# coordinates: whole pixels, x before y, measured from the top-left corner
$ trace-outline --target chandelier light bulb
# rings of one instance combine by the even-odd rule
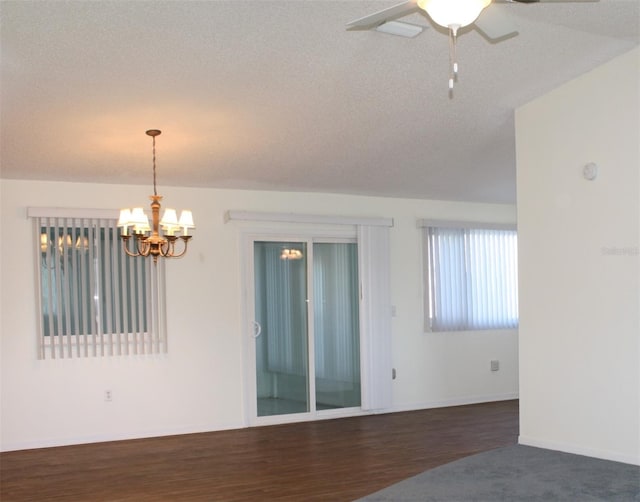
[[[136,233],[140,233],[145,232],[149,230],[149,221],[147,216],[141,207],[136,207],[131,210],[131,216],[130,223],[133,227]]]
[[[41,253],[46,253],[47,249],[49,246],[49,242],[48,235],[45,233],[41,233],[40,238]]]
[[[183,235],[188,235],[188,229],[195,228],[192,212],[189,210],[183,210],[181,213],[178,225],[183,228]]]
[[[119,218],[117,226],[122,228],[122,235],[128,235],[128,228],[131,224],[131,210],[127,208],[125,209],[121,209]]]
[[[77,237],[75,245],[76,249],[87,250],[89,247],[89,242],[88,237],[84,236],[79,236]]]
[[[171,208],[167,208],[164,213],[162,220],[160,221],[160,225],[165,232],[169,235],[174,235],[175,231],[179,229],[178,221],[177,216],[176,210]]]
[[[303,258],[303,254],[301,250],[297,249],[295,249],[283,248],[281,252],[280,258],[283,260],[299,260]]]
[[[58,237],[58,248],[61,253],[65,251],[63,249],[71,247],[73,243],[71,237],[68,233],[67,235]]]

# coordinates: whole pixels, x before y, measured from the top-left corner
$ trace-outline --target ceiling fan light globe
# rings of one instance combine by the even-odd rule
[[[427,12],[434,22],[441,26],[446,27],[456,26],[463,27],[472,24],[478,17],[484,8],[490,4],[492,0],[417,0],[418,6]]]

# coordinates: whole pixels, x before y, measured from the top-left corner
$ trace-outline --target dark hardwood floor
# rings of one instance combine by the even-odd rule
[[[0,458],[0,498],[3,502],[24,501],[269,501],[351,501],[433,467],[476,453],[516,443],[518,432],[518,401],[505,401],[493,403],[237,430],[1,453]]]

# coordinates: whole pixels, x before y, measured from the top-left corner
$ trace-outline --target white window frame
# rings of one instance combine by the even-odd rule
[[[61,274],[61,258],[55,242],[50,242],[43,252],[41,237],[42,227],[89,230],[88,235],[95,239],[103,232],[109,232],[115,239],[109,253],[118,253],[120,259],[124,259],[124,251],[120,243],[117,225],[118,211],[89,209],[55,208],[28,208],[27,216],[33,220],[34,232],[34,266],[36,281],[36,296],[38,327],[38,358],[42,359],[160,354],[167,351],[165,308],[165,278],[164,263],[161,259],[155,266],[150,258],[135,257],[128,260],[141,260],[145,271],[143,276],[138,276],[138,281],[143,278],[147,295],[138,294],[134,299],[138,306],[134,311],[139,312],[143,311],[141,302],[145,303],[147,315],[145,320],[137,325],[147,327],[120,334],[111,315],[107,318],[99,307],[83,305],[75,308],[74,313],[82,309],[91,328],[76,332],[59,333],[60,329],[52,330],[50,325],[47,333],[43,312],[43,260],[51,263],[55,274]],[[93,245],[89,245],[86,258],[67,244],[70,258],[65,263],[67,267],[71,264],[74,275],[79,269],[91,277],[86,286],[94,290],[95,305],[101,305],[100,292],[106,290],[108,299],[113,295],[124,303],[132,302],[129,277],[121,270],[118,281],[107,280],[98,287],[99,277],[113,275],[108,260],[103,258]],[[75,295],[86,296],[85,281],[74,280],[65,285],[69,299]],[[117,317],[126,315],[114,304],[111,309]],[[84,294],[73,288],[72,283],[81,284]],[[65,309],[66,322],[70,325],[70,310]],[[80,263],[83,259],[91,260],[92,264]],[[61,310],[61,304],[56,304],[56,311]],[[120,289],[113,284],[120,284]]]
[[[486,295],[465,298],[463,302],[466,306],[466,314],[454,323],[450,321],[438,321],[434,305],[434,288],[438,288],[434,278],[433,259],[429,236],[431,228],[462,230],[468,238],[468,233],[474,230],[485,230],[512,231],[517,233],[517,227],[513,224],[452,221],[428,220],[418,220],[418,227],[422,229],[423,258],[424,300],[424,325],[425,332],[446,332],[514,329],[518,328],[517,315],[514,323],[513,317],[506,314],[517,309],[517,249],[514,264],[512,256],[505,257],[504,262],[501,256],[494,256],[494,264],[498,266],[513,267],[510,283],[515,282],[515,287],[511,291],[514,296],[503,300],[503,307],[507,311],[497,316],[493,324],[486,320],[479,323],[470,314],[470,310],[480,310],[479,303],[488,304]],[[462,272],[466,284],[475,284],[474,279],[469,277],[468,268]],[[464,253],[469,251],[467,245],[465,245]],[[476,317],[483,317],[484,314],[476,314]]]

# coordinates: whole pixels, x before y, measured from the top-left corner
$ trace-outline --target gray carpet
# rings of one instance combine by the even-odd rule
[[[496,501],[566,501],[577,502],[600,501],[640,501],[640,467],[626,464],[520,445],[516,445],[471,456],[430,470],[360,499],[367,502],[381,501],[398,502],[435,501],[458,502],[477,501],[481,502]]]

